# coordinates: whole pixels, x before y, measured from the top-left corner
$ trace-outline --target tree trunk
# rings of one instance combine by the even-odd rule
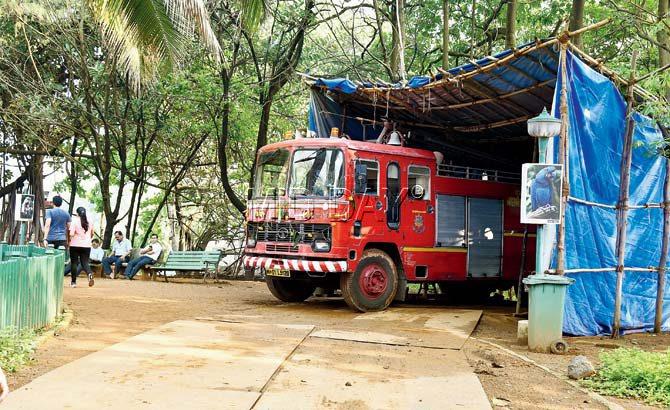
[[[257,161],[256,155],[261,147],[267,144],[267,135],[269,128],[269,123],[271,112],[272,102],[272,97],[263,100],[263,109],[262,109],[257,137],[256,148],[250,172],[248,199],[251,199]]]
[[[450,25],[449,18],[449,0],[443,0],[443,21],[442,44],[443,53],[442,58],[442,66],[445,70],[449,69],[449,49],[450,51],[449,34]]]
[[[585,0],[573,0],[572,5],[571,13],[570,15],[569,30],[574,31],[579,29],[583,27],[584,10]],[[571,42],[576,46],[580,48],[582,47],[582,42],[581,35],[577,35],[571,38]]]
[[[136,237],[138,222],[141,209],[141,201],[143,196],[144,190],[145,185],[143,181],[138,182],[140,185],[138,190],[138,194],[135,208],[134,212],[132,232],[131,236],[133,243]]]
[[[658,18],[659,22],[663,20],[668,18],[669,8],[670,4],[670,0],[659,0],[658,13]],[[657,39],[660,45],[664,45],[668,48],[670,48],[670,40],[669,29],[665,27],[657,32]],[[665,47],[659,47],[659,67],[662,67],[670,63],[670,51],[669,53]],[[670,100],[670,87],[666,91],[666,97],[669,102]]]
[[[70,171],[69,175],[70,188],[69,209],[69,213],[71,216],[74,212],[74,203],[76,199],[77,190],[78,186],[78,179],[77,164],[74,160],[76,153],[77,146],[78,142],[78,138],[75,136],[73,140],[72,146],[70,154],[72,159],[70,162]]]
[[[404,81],[406,77],[404,57],[404,23],[405,19],[404,0],[394,0],[391,9],[393,14],[392,35],[391,69],[394,75],[393,81]]]
[[[506,32],[506,49],[513,49],[516,45],[516,39],[515,35],[516,31],[516,24],[517,12],[518,0],[509,0],[507,4]]]
[[[226,70],[222,70],[221,77],[223,91],[222,102],[223,105],[221,113],[221,129],[217,146],[217,152],[218,162],[222,185],[227,197],[240,213],[244,213],[246,207],[231,185],[228,173],[227,146],[229,135],[230,99],[229,94],[232,72]],[[253,183],[254,169],[252,167],[251,176],[251,183]],[[259,138],[261,131],[259,127]]]

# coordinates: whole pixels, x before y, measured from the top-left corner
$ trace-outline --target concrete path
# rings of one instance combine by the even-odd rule
[[[238,321],[224,316],[192,321],[176,321],[136,336],[58,368],[36,379],[10,395],[2,409],[55,409],[124,408],[159,409],[184,408],[207,409],[307,409],[326,408],[349,409],[489,409],[490,405],[479,381],[473,373],[460,349],[479,319],[482,311],[439,309],[395,308],[381,313],[360,315],[332,329],[315,329],[310,325],[284,325]]]

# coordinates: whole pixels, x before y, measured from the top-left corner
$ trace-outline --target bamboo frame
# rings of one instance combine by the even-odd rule
[[[631,73],[627,91],[626,126],[624,137],[622,158],[620,176],[620,192],[617,216],[617,266],[616,270],[617,274],[615,296],[615,307],[613,321],[612,338],[616,338],[620,336],[622,296],[626,242],[629,193],[630,185],[630,173],[632,161],[632,142],[635,125],[633,113],[635,74],[637,61],[637,50],[634,49],[631,62]]]
[[[573,202],[580,203],[586,205],[599,207],[611,209],[619,209],[619,206],[617,205],[604,204],[586,200],[570,196],[568,198],[568,202]],[[663,208],[666,206],[662,203],[648,203],[641,205],[628,205],[626,209],[642,209]]]
[[[616,271],[616,267],[608,267],[604,268],[582,268],[566,269],[564,273],[594,273],[609,272]],[[645,272],[657,272],[659,269],[655,267],[651,268],[627,267],[623,269],[626,271]],[[547,273],[555,274],[557,270],[553,269],[546,270]]]
[[[660,333],[662,329],[663,308],[666,279],[666,267],[668,256],[668,247],[670,240],[670,160],[666,158],[666,178],[664,184],[664,221],[661,245],[661,253],[658,270],[657,291],[655,306],[654,333]]]
[[[598,71],[605,75],[614,81],[619,83],[628,88],[632,84],[634,92],[644,99],[654,101],[658,101],[657,97],[635,84],[637,81],[632,77],[630,81],[626,80],[614,71],[610,69],[600,62],[599,62],[585,52],[578,48],[574,44],[570,43],[570,49],[577,54],[585,61],[593,66],[597,67]]]
[[[567,204],[567,199],[569,195],[569,177],[567,155],[568,150],[569,128],[569,118],[567,98],[567,50],[568,44],[562,42],[560,52],[561,91],[560,98],[560,112],[561,124],[559,148],[559,163],[563,164],[563,188],[561,194],[561,209],[558,227],[557,250],[557,265],[556,274],[561,275],[565,275],[565,212]]]

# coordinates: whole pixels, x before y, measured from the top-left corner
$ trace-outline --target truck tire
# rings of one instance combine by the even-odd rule
[[[398,278],[396,266],[391,258],[385,252],[375,249],[365,250],[355,271],[342,274],[340,280],[341,291],[345,302],[353,309],[361,312],[378,311],[386,309],[394,299],[398,288]]]
[[[307,281],[277,279],[266,277],[266,283],[273,296],[282,301],[287,302],[301,302],[307,299],[313,294],[316,287]]]

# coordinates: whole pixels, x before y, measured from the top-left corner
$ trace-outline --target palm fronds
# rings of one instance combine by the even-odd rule
[[[183,55],[184,46],[190,36],[197,35],[218,61],[220,54],[220,46],[210,26],[208,13],[202,0],[85,0],[96,22],[100,25],[106,45],[119,68],[127,73],[127,77],[135,89],[139,90],[141,84],[147,84],[153,80],[161,63],[170,68],[178,65]]]

